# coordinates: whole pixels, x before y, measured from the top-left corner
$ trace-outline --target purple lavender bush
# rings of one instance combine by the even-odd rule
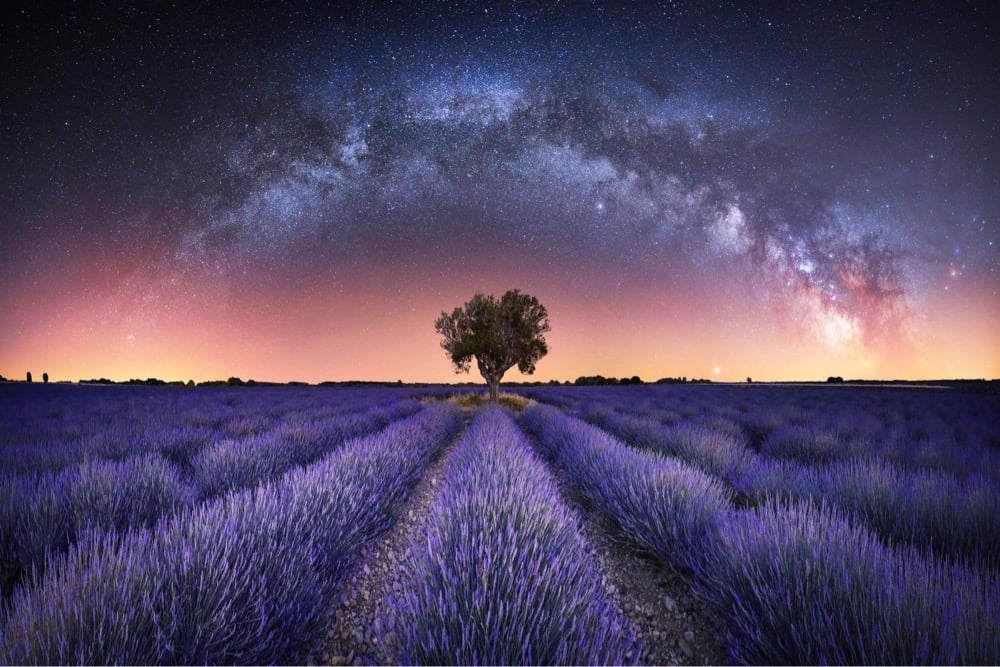
[[[9,476],[0,481],[0,528],[0,590],[5,598],[30,571],[42,572],[46,566],[48,556],[64,552],[79,535],[86,531],[124,530],[152,525],[163,516],[193,503],[193,490],[184,481],[176,467],[154,454],[119,461],[91,460],[69,467],[58,473],[32,474]]]
[[[71,475],[66,473],[58,474],[47,473],[39,475],[31,474],[3,477],[0,481],[0,591],[6,597],[33,566],[39,567],[44,564],[48,551],[64,551],[70,543],[72,523],[66,491],[67,480]]]
[[[119,461],[130,457],[144,453],[150,449],[147,439],[148,433],[141,425],[134,421],[122,419],[115,419],[110,421],[99,431],[83,437],[81,441],[81,448],[84,459],[93,458]]]
[[[713,426],[719,418],[740,425],[750,447],[759,451],[771,436],[772,455],[793,455],[806,464],[875,455],[912,469],[935,468],[960,476],[977,473],[1000,482],[1000,422],[994,416],[1000,408],[998,396],[955,388],[934,390],[835,386],[793,387],[759,385],[747,386],[704,386],[662,385],[639,387],[543,387],[523,391],[540,402],[550,402],[589,420],[601,411],[632,414],[669,424],[685,422]],[[791,428],[786,433],[775,435],[778,430]]]
[[[280,480],[226,496],[170,518],[153,530],[88,535],[26,586],[14,590],[0,629],[0,663],[164,664],[223,663],[257,664],[302,662],[326,620],[328,597],[358,549],[390,524],[401,500],[429,462],[453,436],[462,421],[459,410],[451,405],[423,411],[374,435],[352,441],[310,468],[295,468]]]
[[[191,462],[192,477],[201,497],[210,498],[231,491],[250,487],[279,475],[291,466],[290,454],[283,440],[274,432],[252,435],[240,439],[224,439],[205,447]]]
[[[316,415],[316,394],[297,396],[299,402],[272,404],[262,401],[272,412],[283,405],[290,423],[269,431],[258,432],[275,421],[235,412],[227,428],[222,420],[217,427],[227,432],[242,429],[254,433],[241,442],[226,440],[204,447],[213,432],[184,423],[187,417],[154,412],[147,415],[149,427],[139,440],[128,412],[109,416],[109,424],[118,425],[103,433],[88,420],[79,428],[89,434],[84,442],[69,445],[55,444],[45,448],[42,468],[61,460],[64,467],[58,472],[23,475],[20,482],[11,474],[2,482],[4,502],[0,503],[0,537],[4,538],[0,555],[0,594],[5,598],[33,567],[40,573],[45,567],[47,555],[62,553],[84,530],[122,530],[153,525],[160,517],[195,501],[274,479],[291,466],[312,462],[349,438],[373,432],[395,418],[422,409],[417,401],[392,399],[384,405],[370,406],[371,392],[345,394],[334,415],[311,421],[303,421]],[[144,446],[153,452],[166,450],[184,467],[184,471],[153,453],[134,456],[121,460],[93,458],[94,451],[119,455],[126,451],[141,451]],[[91,394],[91,414],[103,414],[112,408]],[[53,433],[67,434],[71,428],[56,419],[49,422]],[[199,414],[213,402],[193,403]],[[249,401],[247,408],[261,407],[257,402]],[[54,453],[66,450],[66,455],[58,459]],[[361,412],[346,412],[348,406]],[[186,457],[196,451],[193,461]]]
[[[52,440],[50,441],[36,441],[29,444],[10,444],[0,448],[0,470],[10,474],[42,474],[48,472],[55,472],[79,462],[85,458],[78,441]]]
[[[772,458],[787,458],[807,464],[820,464],[864,454],[865,448],[834,433],[804,426],[793,426],[789,425],[775,429],[761,445],[761,453]]]
[[[887,548],[868,530],[849,521],[830,508],[809,503],[792,503],[773,501],[753,510],[727,513],[697,574],[698,593],[726,618],[729,632],[728,643],[734,662],[752,664],[995,664],[1000,656],[1000,638],[995,631],[1000,618],[1000,583],[963,567],[938,561],[916,550]]]
[[[757,479],[762,494],[827,503],[853,519],[862,521],[884,539],[896,543],[931,549],[937,556],[958,558],[993,571],[1000,569],[1000,485],[977,474],[963,478],[935,470],[907,470],[891,463],[875,459],[853,459],[822,466],[803,466],[793,471],[794,465],[781,465],[779,474],[760,474]]]
[[[166,459],[185,469],[189,468],[191,460],[209,443],[215,438],[215,432],[205,427],[196,427],[189,424],[183,424],[174,426],[167,426],[155,436],[155,449]]]
[[[584,496],[617,522],[625,535],[648,548],[664,562],[675,569],[688,570],[698,563],[720,513],[732,506],[731,492],[716,479],[675,459],[657,453],[632,449],[598,428],[567,416],[548,406],[534,405],[521,413],[522,424],[538,438],[540,445],[557,464],[564,468]]]
[[[418,402],[410,400],[403,400],[373,407],[360,408],[351,412],[343,412],[320,419],[285,423],[277,428],[276,434],[283,442],[293,465],[306,465],[320,458],[349,439],[363,436],[376,432],[398,419],[408,417],[422,409]]]
[[[264,433],[279,425],[319,422],[332,416],[353,413],[369,413],[372,423],[384,427],[389,421],[416,412],[421,404],[406,397],[405,390],[392,388],[324,388],[262,387],[248,388],[202,387],[193,389],[172,387],[56,385],[34,387],[2,385],[0,391],[0,470],[8,473],[53,472],[91,458],[122,459],[156,450],[185,469],[191,458],[209,441]]]
[[[752,487],[752,479],[759,457],[734,435],[720,430],[685,422],[668,427],[655,419],[610,411],[593,420],[593,423],[628,443],[675,457],[725,482],[741,497],[747,495]]]
[[[341,413],[311,422],[286,424],[271,430],[253,434],[240,439],[225,439],[205,447],[191,462],[191,474],[204,499],[224,493],[249,487],[276,477],[295,465],[307,465],[352,438],[368,435],[386,426],[393,418],[414,414],[414,403],[407,401],[388,406],[378,406],[361,412]]]
[[[82,664],[176,664],[263,663],[277,661],[308,641],[321,622],[317,611],[323,607],[324,579],[314,565],[311,542],[300,539],[307,527],[275,488],[268,485],[246,493],[225,496],[162,526],[160,530],[86,535],[29,587],[15,590],[5,622],[0,660],[11,663]]]
[[[387,625],[396,629],[392,659],[402,664],[619,664],[638,653],[636,642],[625,622],[605,597],[598,574],[574,522],[544,468],[506,411],[489,405],[478,411],[444,475],[444,489],[432,509],[425,540],[413,546],[401,592],[386,599]]]
[[[74,475],[66,490],[69,509],[71,513],[74,534],[86,530],[124,530],[129,528],[150,527],[162,517],[189,505],[194,501],[194,490],[184,482],[178,468],[154,453],[119,461],[87,461],[76,466]]]
[[[317,464],[291,471],[285,479],[295,506],[303,508],[321,528],[318,532],[322,559],[331,567],[345,561],[365,541],[389,528],[395,520],[394,513],[430,464],[454,437],[462,423],[461,411],[453,403],[439,403],[412,416],[393,423],[377,433],[350,441]],[[338,508],[334,514],[329,508]]]

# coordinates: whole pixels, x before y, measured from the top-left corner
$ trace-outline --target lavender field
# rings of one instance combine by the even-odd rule
[[[0,662],[7,664],[242,664],[370,661],[409,664],[601,664],[724,661],[753,664],[997,664],[1000,657],[1000,396],[951,388],[729,385],[522,388],[505,408],[456,400],[453,389],[309,387],[145,387],[0,384]],[[695,643],[720,647],[699,652],[653,609],[637,618],[595,548],[636,555],[658,577],[678,582],[717,631]],[[346,641],[367,650],[344,655],[330,647]],[[371,610],[361,628],[350,600]],[[644,590],[662,606],[672,608],[673,598]],[[394,552],[388,568],[371,554]],[[377,586],[368,575],[385,570]]]

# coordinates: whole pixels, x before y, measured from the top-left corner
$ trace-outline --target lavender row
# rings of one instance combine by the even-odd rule
[[[78,536],[91,531],[101,532],[151,526],[161,517],[193,504],[197,495],[196,490],[183,477],[178,467],[154,453],[119,461],[88,461],[54,474],[28,475],[0,478],[0,590],[5,598],[30,571],[44,571],[48,555],[65,552]]]
[[[385,602],[387,626],[395,628],[393,661],[403,664],[621,664],[629,656],[638,655],[636,641],[620,615],[605,597],[599,576],[572,519],[544,468],[507,412],[487,406],[476,414],[445,473],[443,490],[432,508],[426,539],[413,545],[400,593],[391,593]]]
[[[64,552],[83,531],[150,527],[161,517],[224,492],[247,488],[277,477],[293,466],[309,464],[350,438],[366,435],[386,426],[391,419],[409,414],[420,404],[406,401],[356,414],[334,416],[315,423],[291,423],[239,440],[227,439],[207,446],[182,468],[156,454],[145,454],[120,461],[96,460],[77,464],[57,473],[0,478],[0,592],[6,597],[27,571],[44,568],[46,554]]]
[[[598,425],[628,443],[675,456],[725,481],[743,502],[755,504],[770,496],[829,503],[845,514],[865,522],[882,537],[893,542],[931,549],[940,556],[967,560],[989,570],[1000,570],[1000,485],[977,474],[961,478],[936,470],[907,470],[873,456],[833,461],[824,465],[804,465],[792,460],[772,460],[748,448],[737,433],[684,422],[670,426],[653,419],[607,411],[592,416]]]
[[[535,405],[522,412],[522,424],[538,437],[540,446],[556,463],[566,470],[583,495],[618,523],[625,535],[648,548],[665,563],[679,570],[687,571],[699,563],[718,515],[732,505],[731,492],[718,480],[676,459],[654,452],[636,450],[621,443],[600,429],[567,416],[551,406]]]
[[[962,478],[935,470],[906,470],[877,459],[854,459],[821,466],[801,466],[784,462],[767,461],[755,473],[757,497],[783,497],[829,504],[853,519],[862,521],[886,541],[901,545],[909,545],[930,550],[939,557],[964,562],[985,572],[1000,572],[1000,484],[980,475],[972,475]]]
[[[687,423],[738,434],[753,449],[774,457],[793,458],[801,463],[814,464],[874,455],[907,469],[934,469],[960,476],[978,473],[1000,482],[1000,422],[994,417],[1000,410],[1000,396],[957,389],[935,389],[835,386],[700,385],[658,385],[630,387],[550,387],[521,391],[540,401],[555,404],[578,416],[590,418],[606,410],[649,417],[668,425]]]
[[[408,416],[422,408],[416,401],[404,401],[385,406],[380,406],[360,412],[336,415],[314,422],[294,422],[283,424],[269,431],[239,439],[225,439],[211,444],[198,451],[189,461],[192,478],[202,497],[210,497],[234,490],[245,488],[277,476],[293,466],[308,465],[348,439],[369,434],[383,428],[395,419]]]
[[[995,664],[1000,657],[1000,642],[994,629],[1000,621],[1000,585],[996,577],[936,559],[916,549],[887,546],[869,530],[827,506],[772,500],[750,510],[734,510],[719,502],[697,515],[691,526],[702,539],[690,548],[679,562],[690,570],[700,594],[728,621],[730,651],[735,662],[788,664],[953,663]],[[589,472],[576,459],[603,456],[610,470],[622,452],[652,456],[650,452],[635,452],[600,429],[564,415],[550,407],[535,406],[524,412],[524,421],[564,466],[584,492],[598,499],[613,495],[605,489],[618,487]],[[671,523],[688,524],[692,519],[656,499],[643,506],[610,499],[595,503],[626,527],[625,532],[642,544],[651,544],[627,527]],[[664,495],[690,493],[688,479],[678,476],[668,481],[675,488]],[[633,476],[662,479],[660,472],[652,466],[630,470]],[[674,550],[654,550],[666,564],[676,567],[679,561]],[[649,518],[631,518],[629,514],[646,514]]]
[[[279,481],[225,496],[163,522],[154,530],[132,531],[123,535],[93,533],[51,563],[45,574],[13,593],[3,622],[0,663],[166,664],[223,663],[302,663],[326,622],[329,597],[362,543],[385,531],[410,488],[461,424],[460,412],[451,405],[427,409],[376,434],[350,442],[310,467],[293,469]]]
[[[240,438],[269,431],[282,424],[311,423],[342,415],[406,401],[406,393],[395,389],[296,388],[292,387],[245,388],[107,387],[58,385],[32,386],[0,385],[0,471],[8,473],[55,472],[90,458],[105,458],[117,460],[157,451],[173,461],[190,455],[206,443],[227,438]]]
[[[911,548],[886,547],[872,532],[842,516],[834,509],[809,502],[770,501],[755,509],[724,513],[703,562],[697,568],[695,581],[699,595],[713,606],[727,622],[729,651],[735,664],[997,664],[1000,657],[1000,581],[956,564],[949,564]]]
[[[754,472],[760,464],[761,457],[746,446],[739,436],[723,431],[686,423],[667,426],[658,420],[637,415],[606,410],[588,414],[588,420],[623,441],[638,447],[675,457],[725,482],[735,493],[738,499],[745,501],[755,489]]]

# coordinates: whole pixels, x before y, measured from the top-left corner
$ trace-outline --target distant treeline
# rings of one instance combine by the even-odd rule
[[[196,383],[192,380],[185,381],[166,381],[155,378],[139,379],[117,382],[104,378],[80,380],[80,384],[112,384],[162,386],[292,386],[313,386],[309,383],[300,381],[278,382],[256,381],[252,379],[245,381],[237,377],[231,377],[226,380],[210,380]],[[524,382],[503,382],[504,386],[514,386],[529,387],[575,385],[580,386],[637,385],[648,384],[638,376],[619,378],[596,375],[592,376],[581,376],[573,381],[561,382],[557,380]],[[435,383],[405,383],[401,380],[392,382],[350,380],[352,381],[323,381],[314,386],[347,386],[353,387],[362,386],[412,386],[425,387]],[[653,384],[710,383],[709,379],[690,379],[682,377],[679,378],[661,378]],[[454,386],[480,387],[482,383],[472,382],[454,383]]]
[[[638,376],[634,376],[626,378],[605,377],[601,375],[596,375],[592,376],[582,376],[577,378],[572,384],[579,386],[598,386],[621,385],[642,385],[647,383]],[[686,377],[679,377],[675,378],[662,378],[657,380],[652,384],[673,384],[696,383],[711,383],[710,379],[689,379]]]
[[[190,380],[167,381],[156,378],[139,379],[135,378],[124,381],[114,381],[104,377],[93,379],[80,379],[79,384],[193,387],[222,387],[253,386],[270,387],[284,386],[303,387],[311,386],[330,387],[384,387],[403,386],[421,388],[444,386],[481,388],[482,382],[434,383],[419,382],[350,380],[344,381],[325,381],[314,384],[301,381],[275,382],[231,377],[225,380],[212,380],[197,382]],[[713,380],[682,377],[663,377],[653,382],[645,382],[638,376],[618,378],[593,375],[579,377],[572,381],[562,382],[558,380],[521,382],[503,382],[504,387],[580,386],[710,384]],[[869,380],[845,379],[840,376],[829,376],[824,382],[828,384],[913,386],[919,385],[944,387],[949,386],[969,391],[984,391],[990,393],[1000,393],[1000,380],[970,379],[955,379],[912,381],[908,380]],[[807,381],[766,382],[766,384],[810,384],[824,381]],[[19,382],[0,375],[0,383]],[[43,373],[43,382],[49,383],[48,373]],[[26,382],[33,382],[29,372],[26,376]],[[746,379],[747,383],[752,383],[751,377]],[[63,385],[69,381],[57,381]]]
[[[196,383],[192,380],[185,381],[165,381],[157,378],[135,379],[120,382],[116,382],[106,378],[79,380],[80,384],[109,384],[156,386],[181,386],[190,387],[221,386],[225,387],[246,386],[266,386],[270,387],[283,386],[291,386],[302,387],[313,386],[309,382],[298,381],[278,382],[249,380],[245,381],[238,377],[231,377],[225,380],[209,380]],[[402,380],[395,382],[359,381],[325,381],[314,386],[397,386],[403,385]]]

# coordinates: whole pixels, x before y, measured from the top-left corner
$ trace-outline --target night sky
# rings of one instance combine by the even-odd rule
[[[424,3],[285,3],[257,11],[225,11],[189,3],[145,9],[40,3],[3,11],[0,101],[0,375],[73,380],[92,377],[185,379],[479,381],[479,375],[455,376],[434,332],[434,320],[480,291],[498,295],[513,287],[537,296],[550,312],[549,352],[530,379],[512,370],[505,379],[570,380],[580,375],[768,379],[1000,377],[1000,190],[996,26],[988,17],[989,3],[826,3],[665,3],[630,8],[586,3]]]

